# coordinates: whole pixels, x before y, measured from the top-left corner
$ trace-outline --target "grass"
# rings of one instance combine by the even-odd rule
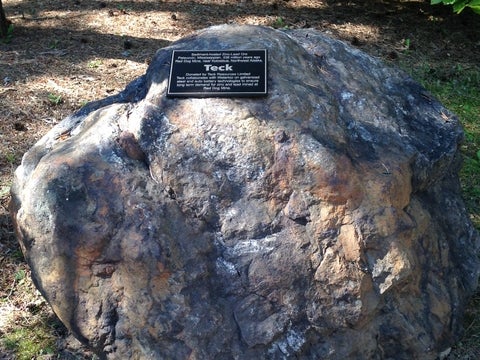
[[[47,324],[42,323],[38,324],[35,324],[31,327],[17,328],[10,333],[5,335],[3,340],[3,344],[6,349],[15,353],[19,360],[29,360],[43,355],[54,354],[56,348],[55,344],[56,338],[52,333],[51,329]]]
[[[50,93],[47,97],[51,104],[56,106],[62,103],[63,101],[63,99],[61,95],[58,95]]]
[[[0,354],[4,354],[12,356],[11,358],[20,360],[41,359],[55,354],[59,332],[63,331],[63,325],[49,312],[47,312],[47,304],[33,285],[30,277],[29,270],[26,265],[21,263],[23,256],[19,250],[8,255],[20,262],[15,267],[7,267],[6,271],[11,271],[13,275],[13,281],[8,292],[1,297],[0,328]],[[18,292],[22,294],[22,299],[26,302],[21,306],[19,306],[17,296]]]
[[[93,60],[89,61],[87,65],[89,69],[90,68],[97,68],[101,66],[102,65],[102,61],[97,59],[98,60]]]

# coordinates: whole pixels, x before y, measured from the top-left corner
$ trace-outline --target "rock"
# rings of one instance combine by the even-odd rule
[[[130,84],[121,94],[89,104],[60,123],[25,154],[12,189],[11,211],[19,239],[37,286],[65,325],[103,359],[432,359],[448,350],[461,333],[464,306],[476,287],[479,270],[478,254],[479,240],[462,203],[458,178],[462,132],[457,118],[403,72],[388,67],[365,54],[314,30],[280,31],[262,27],[227,25],[208,28],[158,51],[146,74]],[[268,49],[269,63],[269,96],[262,98],[166,98],[171,49],[253,49]]]

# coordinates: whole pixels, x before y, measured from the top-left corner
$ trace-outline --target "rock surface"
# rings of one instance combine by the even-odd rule
[[[261,27],[232,25],[208,28],[158,51],[145,75],[131,83],[121,94],[90,104],[55,127],[25,155],[12,188],[11,210],[19,239],[37,285],[66,327],[104,359],[434,359],[459,337],[464,305],[476,287],[479,268],[477,256],[479,241],[461,201],[457,172],[461,163],[458,147],[463,135],[458,119],[403,73],[314,30],[279,31]],[[171,49],[269,49],[269,95],[264,98],[166,98],[166,91]]]

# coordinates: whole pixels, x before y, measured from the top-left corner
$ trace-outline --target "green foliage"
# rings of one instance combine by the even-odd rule
[[[432,5],[444,3],[442,4],[447,5],[452,5],[453,7],[454,12],[459,13],[467,7],[471,8],[472,10],[478,14],[480,14],[480,0],[431,0]]]
[[[20,261],[25,261],[22,251],[19,248],[11,253],[11,257],[13,260]]]
[[[102,61],[100,60],[93,60],[89,61],[87,65],[89,69],[90,68],[97,68],[101,66],[102,65]]]
[[[285,21],[282,17],[277,17],[271,26],[277,29],[287,29],[288,27]]]
[[[61,95],[56,95],[51,93],[49,94],[48,95],[48,99],[52,105],[58,105],[62,103],[63,101],[63,99]]]
[[[9,163],[13,165],[15,163],[16,159],[15,154],[13,153],[7,153],[6,155],[5,153],[5,158],[7,161]]]
[[[20,281],[24,279],[26,277],[26,273],[25,270],[21,269],[20,270],[16,272],[14,277],[16,281]]]

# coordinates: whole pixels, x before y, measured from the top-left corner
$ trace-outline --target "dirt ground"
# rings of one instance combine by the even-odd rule
[[[151,58],[158,49],[201,28],[224,23],[246,23],[278,27],[300,28],[311,27],[321,30],[395,66],[424,68],[448,78],[451,69],[479,69],[480,49],[480,17],[467,10],[460,15],[454,15],[451,8],[443,6],[430,6],[428,1],[380,0],[324,1],[306,0],[256,0],[243,2],[235,0],[202,0],[192,1],[170,0],[121,1],[75,0],[65,1],[43,0],[2,0],[6,14],[15,26],[10,41],[0,43],[0,306],[0,337],[31,318],[40,311],[48,317],[48,308],[29,280],[29,272],[15,241],[7,209],[9,187],[12,182],[14,169],[19,165],[22,155],[43,135],[66,116],[90,101],[106,97],[122,90],[126,84],[145,72]],[[59,325],[58,336],[65,349],[71,349],[68,354],[85,354]]]

